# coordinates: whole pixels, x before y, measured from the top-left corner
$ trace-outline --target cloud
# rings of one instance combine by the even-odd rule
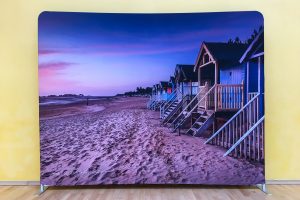
[[[76,63],[69,62],[65,62],[59,61],[61,62],[54,62],[40,63],[39,66],[40,69],[44,69],[49,68],[55,70],[61,70],[66,68],[72,65],[75,65]]]
[[[76,65],[76,63],[66,62],[47,62],[45,63],[39,63],[39,75],[40,77],[49,76],[54,76],[54,75],[62,73],[63,70],[73,65]]]
[[[63,71],[69,67],[73,65],[76,65],[76,63],[66,62],[58,61],[60,62],[50,62],[40,63],[39,66],[39,81],[40,95],[51,94],[56,94],[58,88],[62,88],[66,91],[70,91],[78,86],[78,81],[67,79]]]
[[[211,29],[196,31],[186,31],[178,33],[163,34],[159,35],[151,36],[145,36],[145,35],[138,37],[133,35],[129,33],[118,33],[114,41],[100,41],[96,38],[92,39],[86,39],[84,44],[79,42],[69,41],[67,40],[63,43],[59,43],[64,46],[47,48],[44,44],[39,47],[39,56],[46,56],[54,54],[96,54],[109,56],[110,55],[146,55],[161,54],[179,52],[187,51],[196,49],[200,47],[201,42],[209,37],[216,37],[223,34],[228,31],[226,28]]]
[[[168,53],[180,52],[192,50],[199,48],[199,43],[192,44],[188,43],[176,44],[163,44],[159,43],[153,44],[151,41],[146,43],[128,43],[112,44],[90,45],[81,47],[67,48],[60,48],[56,50],[52,50],[50,51],[42,49],[40,50],[41,52],[38,56],[42,56],[54,54],[77,54],[104,55],[108,56],[119,55],[148,55]]]
[[[47,55],[51,54],[60,53],[60,52],[56,50],[44,49],[39,49],[38,54],[41,55]]]

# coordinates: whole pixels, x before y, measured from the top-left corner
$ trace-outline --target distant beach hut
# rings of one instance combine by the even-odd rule
[[[171,86],[171,94],[174,90],[175,92],[176,87],[175,78],[174,76],[170,76],[169,83]]]
[[[158,87],[159,87],[158,91],[158,95],[160,95],[160,101],[162,101],[163,102],[168,100],[172,92],[172,85],[167,81],[161,81]]]
[[[151,109],[155,110],[159,109],[161,105],[167,101],[172,93],[172,85],[167,81],[160,81],[160,83],[159,84],[155,84],[152,89],[152,94],[148,103],[148,108]]]
[[[147,108],[149,109],[153,109],[153,107],[155,103],[157,100],[157,86],[156,84],[152,86],[152,90],[149,101],[147,103]]]
[[[178,88],[178,98],[179,100],[185,97],[185,96],[189,96],[191,98],[197,94],[198,86],[197,73],[196,73],[193,71],[194,65],[189,65],[177,64],[175,69],[175,73],[174,76],[175,80],[176,88]]]
[[[174,119],[197,93],[198,89],[198,84],[197,75],[198,74],[193,71],[194,65],[178,64],[177,64],[175,68],[174,77],[169,78],[171,83],[172,81],[172,85],[173,91],[168,100],[168,101],[163,104],[160,109],[161,115],[160,115],[163,120],[164,125],[170,121],[170,120]]]

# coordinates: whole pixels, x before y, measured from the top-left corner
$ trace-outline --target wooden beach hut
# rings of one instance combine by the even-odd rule
[[[159,84],[155,84],[152,89],[152,94],[148,103],[148,107],[149,109],[158,110],[162,104],[166,102],[169,99],[172,92],[172,85],[167,81],[160,81],[160,83]]]
[[[264,161],[264,32],[262,29],[248,47],[238,62],[246,66],[245,71],[246,76],[245,78],[246,104],[233,116],[209,138],[206,143],[222,146],[228,150],[223,156],[231,155],[235,157],[242,157],[251,160],[263,163]]]
[[[178,88],[178,98],[179,100],[187,96],[190,98],[191,98],[197,94],[198,86],[197,74],[195,73],[193,69],[194,65],[189,65],[177,64],[175,70],[175,72],[174,76],[175,80],[176,88]]]
[[[176,88],[170,96],[169,100],[162,106],[160,110],[161,112],[161,118],[163,119],[163,123],[165,124],[169,122],[171,120],[177,117],[177,116],[182,110],[197,93],[198,87],[197,73],[195,73],[193,69],[195,65],[177,64],[175,68],[174,77],[175,78],[171,77],[173,84],[173,88]]]
[[[157,84],[156,84],[152,86],[152,93],[151,93],[149,101],[147,103],[147,108],[149,109],[153,109],[153,108],[155,104],[158,99],[157,92]]]
[[[171,86],[171,93],[176,90],[175,76],[174,78],[174,76],[170,76],[169,83]]]
[[[197,75],[198,87],[198,92],[188,104],[175,119],[171,122],[175,130],[184,129],[186,133],[195,136],[199,136],[204,133],[215,124],[216,119],[221,119],[225,122],[244,105],[244,95],[245,65],[239,62],[239,60],[245,51],[247,47],[245,44],[212,42],[203,42],[202,44],[193,69]]]

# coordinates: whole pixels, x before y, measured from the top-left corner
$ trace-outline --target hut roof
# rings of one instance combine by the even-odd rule
[[[216,61],[221,65],[226,65],[224,66],[239,64],[239,61],[241,57],[245,51],[247,47],[247,45],[245,44],[227,43],[217,42],[203,42],[203,45],[205,45],[215,61]]]
[[[169,82],[171,83],[175,83],[175,77],[174,76],[170,76]]]
[[[241,63],[250,58],[252,55],[257,54],[264,53],[264,30],[262,29],[257,35],[248,47],[244,53],[241,57],[239,61]]]
[[[170,87],[171,86],[169,82],[165,81],[161,81],[160,84],[161,87],[163,88]]]
[[[196,71],[195,73],[193,69],[194,67],[194,65],[178,64],[177,63],[175,70],[175,78],[176,82],[190,82],[190,81],[195,82],[199,79],[198,78]]]

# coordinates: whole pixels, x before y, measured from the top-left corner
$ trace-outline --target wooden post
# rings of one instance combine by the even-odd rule
[[[241,99],[242,103],[241,104],[241,109],[243,107],[244,103],[244,80],[242,80],[242,81],[241,85],[242,83],[241,90],[242,95]],[[249,95],[245,95],[247,96]],[[248,85],[248,84],[247,83],[247,85]],[[246,98],[247,98],[248,97],[246,97]],[[247,101],[248,101],[248,100],[247,99]]]
[[[184,97],[184,82],[181,82],[182,94],[182,100]]]
[[[245,99],[246,97],[246,102],[247,102],[251,99],[248,99],[248,95],[247,95],[249,92],[249,84],[250,86],[249,79],[249,65],[250,65],[248,60],[247,64],[247,68],[246,66],[247,69],[246,74],[247,74],[246,81],[246,85],[247,83],[246,87],[247,85],[246,90],[246,96]]]
[[[214,85],[216,85],[217,86],[218,82],[218,66],[216,62],[215,63],[215,81]],[[217,111],[217,90],[216,92],[217,87],[216,87],[215,86],[214,93],[214,101],[215,111]]]
[[[206,95],[204,101],[205,101],[204,106],[206,111],[208,108],[208,99]],[[209,83],[205,82],[204,91],[203,95],[207,93],[206,92],[208,91],[208,84]]]
[[[192,100],[192,79],[190,82],[190,100]]]
[[[201,83],[201,69],[199,66],[198,71],[198,83],[199,89],[200,89]],[[200,90],[199,90],[199,91],[200,91]]]
[[[261,93],[260,83],[261,77],[261,57],[258,57],[258,93]]]

